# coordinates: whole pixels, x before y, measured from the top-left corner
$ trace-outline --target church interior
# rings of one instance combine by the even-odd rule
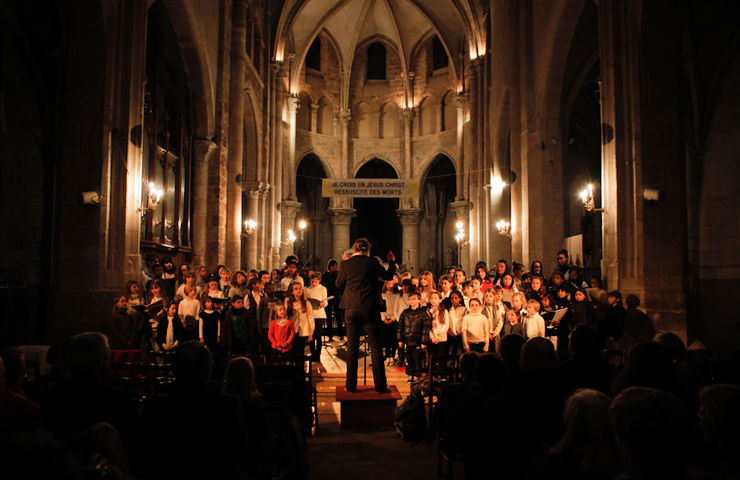
[[[322,272],[360,237],[368,237],[377,256],[394,251],[400,270],[414,277],[428,271],[438,278],[454,266],[472,276],[479,261],[492,270],[500,259],[529,266],[539,260],[546,278],[558,268],[557,255],[564,248],[585,278],[596,277],[606,291],[635,296],[657,332],[673,332],[687,347],[732,357],[740,344],[740,320],[733,299],[740,286],[740,134],[740,28],[740,1],[714,0],[77,0],[73,2],[0,0],[0,156],[3,205],[0,215],[0,345],[51,345],[72,334],[107,330],[113,300],[142,275],[147,255],[171,258],[174,264],[272,272],[296,254],[300,267]],[[387,179],[409,187],[402,195],[355,197],[331,192],[332,181]]]
[[[110,298],[140,273],[144,254],[170,255],[177,263],[271,270],[294,252],[319,271],[360,236],[368,236],[380,255],[392,248],[408,271],[440,273],[451,264],[470,270],[479,261],[513,260],[528,266],[537,259],[552,273],[558,249],[572,247],[571,261],[603,279],[604,288],[637,295],[658,328],[721,351],[737,346],[740,334],[731,295],[739,288],[739,225],[733,212],[738,200],[738,94],[738,36],[734,27],[735,2],[503,1],[354,0],[350,1],[139,0],[130,2],[3,2],[3,67],[0,110],[3,208],[0,270],[5,311],[2,332],[8,343],[37,342],[60,334],[94,329],[109,309]],[[321,197],[321,179],[416,178],[419,194],[402,198]],[[586,210],[578,192],[593,185],[593,210]],[[296,219],[306,219],[308,228],[299,234]]]

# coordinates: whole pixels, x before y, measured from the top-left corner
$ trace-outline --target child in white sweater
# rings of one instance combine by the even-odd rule
[[[545,337],[545,323],[543,317],[539,316],[540,304],[537,300],[532,299],[526,303],[527,315],[524,320],[524,326],[526,337],[527,339],[535,337]]]
[[[464,316],[461,331],[464,352],[474,351],[481,352],[487,352],[489,347],[489,323],[487,317],[481,313],[482,306],[479,299],[474,297],[469,300],[469,307],[470,313]]]

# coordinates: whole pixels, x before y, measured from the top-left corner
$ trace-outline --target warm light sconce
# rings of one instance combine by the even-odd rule
[[[249,219],[244,221],[244,228],[242,232],[242,236],[246,238],[247,238],[254,234],[256,230],[257,224],[256,220],[250,219]]]
[[[508,236],[510,232],[510,222],[509,222],[502,219],[495,224],[499,234],[504,236]]]
[[[304,236],[304,232],[306,229],[308,225],[307,221],[303,219],[300,219],[298,223],[298,228],[300,232],[300,237],[303,242]]]
[[[590,212],[596,211],[599,212],[605,211],[601,208],[596,208],[595,205],[593,184],[588,184],[586,188],[582,190],[579,194],[580,197],[585,209]]]
[[[140,208],[142,216],[146,215],[148,213],[155,211],[159,204],[163,195],[164,191],[160,188],[156,186],[153,182],[150,182],[148,194],[147,199],[147,206]]]
[[[295,234],[292,229],[289,229],[288,232],[288,242],[291,243],[295,242],[296,238]]]

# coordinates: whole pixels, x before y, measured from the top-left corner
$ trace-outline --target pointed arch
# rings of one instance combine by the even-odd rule
[[[380,112],[380,138],[384,139],[391,138],[398,138],[400,135],[400,128],[399,107],[393,102],[388,102],[382,106]]]

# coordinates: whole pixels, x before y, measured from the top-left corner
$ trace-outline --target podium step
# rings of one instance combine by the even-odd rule
[[[401,395],[395,385],[389,385],[390,392],[382,394],[375,391],[373,385],[358,386],[355,393],[347,392],[344,386],[340,385],[336,387],[335,399],[340,403],[340,424],[342,429],[357,430],[388,428],[393,428],[394,413],[397,403],[401,399]]]

